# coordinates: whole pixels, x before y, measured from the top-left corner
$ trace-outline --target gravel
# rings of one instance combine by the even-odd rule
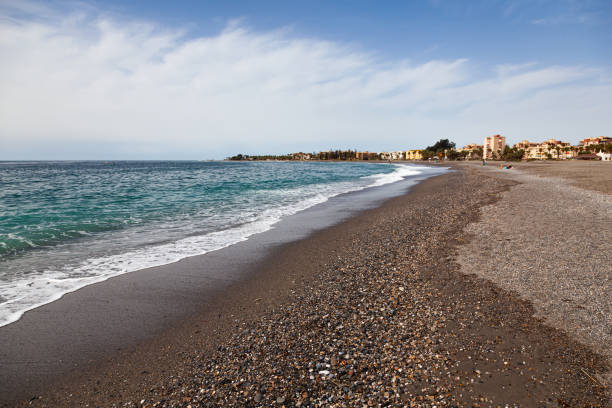
[[[463,273],[474,273],[494,282],[504,289],[517,292],[521,297],[532,302],[537,316],[543,318],[547,324],[565,331],[612,360],[612,195],[590,191],[575,187],[560,179],[539,177],[521,172],[479,168],[482,174],[519,183],[503,194],[500,200],[482,209],[483,217],[477,222],[470,224],[466,230],[471,236],[471,242],[460,249],[458,260]],[[596,172],[592,178],[599,178]]]
[[[553,407],[606,406],[605,390],[595,377],[606,369],[604,358],[536,317],[531,304],[475,275],[464,275],[454,258],[469,238],[462,230],[478,216],[481,206],[492,203],[515,182],[485,176],[467,169],[427,180],[414,188],[413,192],[357,217],[338,227],[335,233],[344,232],[336,249],[320,259],[311,259],[316,271],[298,284],[277,289],[286,295],[255,300],[251,303],[264,308],[254,316],[233,314],[232,328],[210,353],[198,347],[216,335],[194,327],[183,348],[177,347],[167,368],[149,376],[156,379],[136,389],[125,386],[139,384],[140,379],[117,376],[120,380],[108,382],[96,389],[90,381],[38,397],[26,404],[37,406],[187,407],[245,406],[358,407],[381,406],[548,406]],[[144,360],[140,369],[155,370]]]

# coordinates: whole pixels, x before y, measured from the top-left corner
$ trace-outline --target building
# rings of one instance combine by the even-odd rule
[[[401,151],[392,151],[394,152],[390,152],[390,159],[393,160],[403,160],[405,156],[403,152]]]
[[[291,155],[293,160],[300,160],[302,161],[307,160],[311,160],[312,158],[311,154],[307,153],[299,152],[297,153],[292,153]]]
[[[381,160],[393,160],[391,161],[399,160],[403,160],[404,158],[404,153],[400,151],[393,151],[391,152],[381,152],[380,151],[379,156]]]
[[[546,157],[554,159],[566,159],[566,151],[574,153],[569,142],[564,142],[557,140],[553,139],[549,139],[541,143],[540,146],[542,148],[546,151]]]
[[[467,152],[466,159],[470,160],[471,159],[480,158],[480,152],[483,151],[483,145],[479,145],[475,143],[471,144],[469,144],[461,148],[455,150],[460,153],[465,152]]]
[[[604,136],[600,136],[598,137],[586,138],[582,140],[579,142],[579,146],[583,147],[592,146],[590,145],[608,144],[612,143],[612,138],[610,137]]]
[[[600,151],[600,152],[596,154],[602,161],[612,161],[612,153],[605,153],[602,151]]]
[[[408,160],[421,160],[423,159],[423,155],[422,150],[410,150],[405,152],[405,159]]]
[[[527,140],[515,144],[515,147],[524,150],[524,154],[523,159],[534,160],[538,160],[557,159],[562,160],[574,158],[577,154],[575,150],[571,146],[569,142],[563,142],[552,138],[541,143],[536,143],[525,141]]]
[[[379,157],[378,153],[365,151],[363,152],[356,152],[355,155],[357,160],[377,160],[380,158]]]
[[[524,152],[522,159],[524,160],[529,159],[541,159],[540,152],[538,148],[539,143],[535,142],[531,142],[527,140],[522,141],[517,143],[512,147],[523,150]]]
[[[504,150],[506,144],[505,137],[498,134],[492,136],[484,138],[483,153],[483,158],[492,159],[494,156],[499,157]]]
[[[526,151],[531,148],[539,146],[537,142],[529,142],[528,140],[524,140],[520,142],[519,142],[514,145],[514,147]]]

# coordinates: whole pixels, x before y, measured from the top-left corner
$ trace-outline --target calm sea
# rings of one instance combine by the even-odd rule
[[[327,200],[335,195],[395,182],[424,170],[416,166],[366,163],[204,162],[0,162],[0,326],[16,321],[25,311],[57,299],[66,293],[119,274],[168,263],[228,246],[270,229],[282,218]]]

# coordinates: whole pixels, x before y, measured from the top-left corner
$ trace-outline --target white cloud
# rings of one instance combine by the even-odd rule
[[[594,13],[584,13],[580,14],[565,14],[546,17],[535,19],[530,22],[535,25],[545,26],[567,24],[591,24],[595,23],[599,21],[599,16]]]
[[[466,59],[414,63],[409,60],[383,60],[374,53],[319,39],[294,37],[287,31],[254,32],[238,22],[230,22],[222,32],[209,37],[194,38],[179,30],[164,29],[150,22],[126,21],[87,8],[63,17],[46,8],[44,18],[34,18],[27,10],[35,9],[36,3],[17,11],[0,6],[7,18],[0,19],[0,159],[35,158],[218,158],[233,152],[277,152],[352,147],[375,150],[425,146],[440,137],[449,137],[461,144],[479,140],[492,132],[502,132],[512,139],[557,137],[574,141],[583,136],[609,133],[612,86],[607,70],[569,66],[539,67],[536,63],[488,67],[488,77],[475,76],[476,68]]]

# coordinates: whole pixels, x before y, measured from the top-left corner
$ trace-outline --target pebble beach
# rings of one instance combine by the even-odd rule
[[[202,1],[0,0],[0,408],[612,408],[612,13],[612,0],[430,0],[377,3],[368,1]]]
[[[475,237],[473,226],[482,220],[482,208],[494,205],[521,182],[473,168],[459,168],[453,172],[423,181],[407,194],[300,241],[286,245],[266,259],[248,279],[229,287],[205,311],[153,341],[88,367],[54,384],[49,390],[14,405],[55,407],[70,406],[150,407],[245,406],[471,406],[475,407],[534,406],[568,407],[583,406],[608,406],[605,381],[608,364],[603,350],[580,342],[572,332],[551,324],[534,304],[513,287],[495,282],[458,261],[460,255]]]

